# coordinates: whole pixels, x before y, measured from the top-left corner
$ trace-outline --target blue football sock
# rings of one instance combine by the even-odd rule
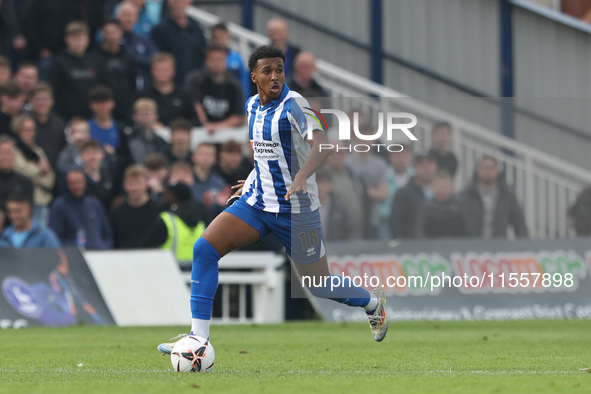
[[[191,295],[190,300],[192,316],[195,319],[210,320],[214,298],[218,284],[218,275],[219,269],[218,264],[220,257],[218,253],[208,241],[200,237],[194,244],[193,255],[193,261],[191,277]]]
[[[304,281],[304,283],[313,295],[320,298],[325,298],[333,300],[337,302],[351,306],[365,307],[370,301],[371,297],[371,293],[364,288],[356,286],[352,283],[350,278],[332,275],[326,280],[318,281],[322,283],[316,283],[313,281],[308,282]]]

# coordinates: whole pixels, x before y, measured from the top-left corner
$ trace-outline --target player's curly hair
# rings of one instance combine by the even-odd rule
[[[256,66],[259,59],[272,58],[276,58],[278,57],[282,59],[285,64],[285,57],[284,53],[280,50],[271,46],[260,46],[254,50],[249,59],[248,64],[250,70],[252,71]]]

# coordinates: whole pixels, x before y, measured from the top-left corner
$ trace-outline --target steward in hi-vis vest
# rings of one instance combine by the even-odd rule
[[[176,183],[166,187],[163,196],[165,204],[165,210],[161,213],[156,221],[148,231],[142,243],[142,247],[158,247],[172,251],[181,267],[191,267],[193,255],[193,244],[200,237],[208,223],[207,218],[207,209],[203,203],[193,200],[188,186],[182,183]]]

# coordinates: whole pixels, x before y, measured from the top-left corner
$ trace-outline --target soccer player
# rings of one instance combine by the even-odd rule
[[[293,262],[299,275],[314,278],[330,277],[319,212],[320,206],[314,172],[322,164],[329,152],[319,150],[320,144],[327,143],[326,134],[302,112],[308,105],[301,95],[290,90],[285,83],[284,69],[285,55],[279,50],[269,46],[261,46],[254,51],[249,60],[252,80],[257,87],[258,94],[249,99],[245,106],[249,127],[249,137],[254,149],[255,167],[246,180],[242,188],[241,197],[214,219],[194,245],[191,281],[191,308],[192,316],[191,335],[208,338],[213,300],[218,283],[218,262],[221,257],[233,250],[255,242],[271,232],[280,238]],[[340,286],[330,289],[330,279],[325,287],[309,287],[310,292],[318,297],[327,298],[352,306],[363,307],[367,313],[374,338],[378,342],[384,340],[388,327],[388,319],[385,309],[385,297],[382,288],[370,292],[343,280]],[[157,349],[166,354],[170,354],[173,343],[162,343]]]

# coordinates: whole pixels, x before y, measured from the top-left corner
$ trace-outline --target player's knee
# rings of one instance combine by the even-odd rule
[[[193,260],[196,261],[199,259],[215,260],[219,260],[220,257],[218,253],[208,241],[201,237],[194,243],[193,250]]]

